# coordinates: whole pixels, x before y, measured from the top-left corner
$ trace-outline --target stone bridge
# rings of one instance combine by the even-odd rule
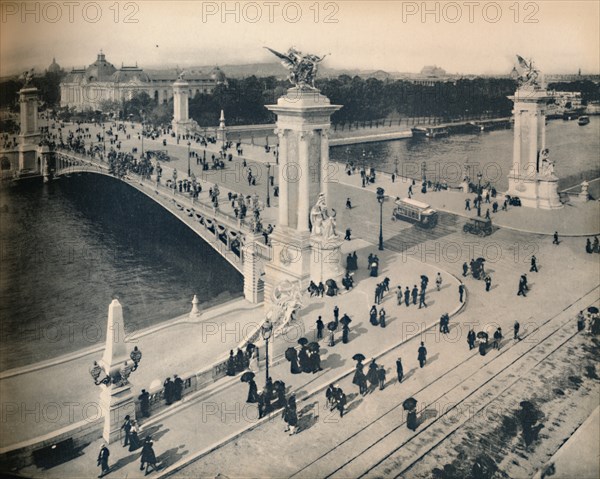
[[[190,195],[179,193],[173,188],[168,187],[161,183],[132,173],[119,177],[109,173],[108,165],[101,161],[70,152],[56,151],[54,155],[54,167],[48,167],[48,174],[55,177],[85,174],[95,174],[104,175],[123,182],[142,193],[163,207],[197,234],[244,276],[244,294],[246,299],[254,304],[264,301],[264,264],[270,260],[272,255],[271,247],[265,244],[264,237],[260,232],[255,232],[248,221],[239,219],[197,199],[193,199]]]

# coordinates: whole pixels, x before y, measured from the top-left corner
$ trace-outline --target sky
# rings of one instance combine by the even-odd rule
[[[450,1],[336,1],[332,2],[258,1],[254,2],[216,1],[111,1],[60,0],[45,2],[12,2],[3,0],[0,4],[0,76],[19,73],[34,66],[38,71],[47,67],[54,58],[64,68],[83,67],[93,62],[101,49],[115,66],[138,64],[144,68],[237,64],[274,61],[274,57],[261,47],[266,46],[283,52],[292,45],[302,51],[321,55],[329,54],[324,64],[330,68],[418,72],[425,65],[438,65],[450,73],[477,74],[508,74],[515,62],[515,54],[534,59],[536,66],[546,73],[600,73],[600,1]]]

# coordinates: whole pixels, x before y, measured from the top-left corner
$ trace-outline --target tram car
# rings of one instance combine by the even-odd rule
[[[395,207],[393,211],[392,220],[395,221],[400,219],[411,222],[423,228],[432,228],[436,226],[438,219],[438,213],[427,204],[419,201],[408,198],[404,198],[395,200]]]

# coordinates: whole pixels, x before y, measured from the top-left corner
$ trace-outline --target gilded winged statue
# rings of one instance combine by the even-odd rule
[[[318,71],[318,65],[327,55],[320,56],[312,54],[304,54],[295,48],[291,46],[285,54],[276,51],[268,47],[264,47],[280,59],[283,66],[289,70],[288,80],[297,87],[302,88],[310,87],[315,88],[314,82]]]
[[[517,69],[518,76],[516,77],[519,87],[533,87],[540,86],[539,78],[541,73],[534,67],[533,60],[528,61],[519,55],[516,54],[519,65]]]

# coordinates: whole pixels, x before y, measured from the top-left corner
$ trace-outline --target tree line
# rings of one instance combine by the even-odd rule
[[[432,117],[447,119],[469,116],[510,116],[513,102],[507,97],[514,93],[516,85],[512,78],[481,78],[440,81],[431,85],[405,80],[383,80],[342,75],[335,78],[317,80],[316,86],[334,103],[344,107],[332,115],[333,124],[340,124],[412,117]],[[259,124],[275,122],[275,117],[264,105],[275,104],[290,86],[288,82],[274,77],[261,77],[251,76],[243,79],[229,79],[227,84],[220,84],[209,94],[198,93],[189,101],[189,115],[202,127],[213,127],[219,124],[220,111],[224,109],[227,125]],[[159,104],[146,93],[141,93],[124,102],[110,101],[101,102],[99,112],[76,113],[72,111],[63,111],[63,117],[74,117],[98,118],[103,114],[122,119],[144,120],[157,125],[171,123],[173,108],[172,99],[165,103]],[[40,91],[43,108],[59,110],[60,92],[59,85],[64,73],[48,73],[34,78],[33,83]],[[600,85],[588,80],[551,83],[548,88],[562,91],[580,91],[585,102],[600,101]],[[22,81],[10,80],[0,85],[0,107],[9,107],[18,112],[18,91],[23,85]]]

